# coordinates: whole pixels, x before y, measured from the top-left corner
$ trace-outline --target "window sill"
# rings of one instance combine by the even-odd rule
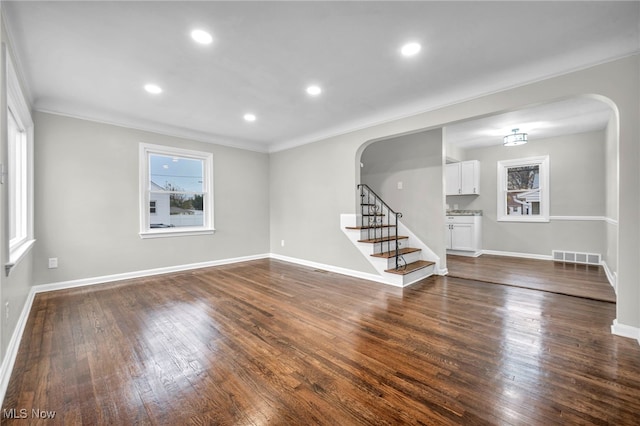
[[[34,239],[23,241],[20,245],[19,245],[10,250],[10,257],[9,261],[5,266],[5,271],[7,276],[9,275],[12,268],[19,264],[22,259],[29,253],[34,244],[36,240]]]
[[[184,230],[166,229],[162,229],[164,230],[144,231],[139,233],[141,239],[146,239],[157,238],[174,237],[189,236],[206,235],[210,235],[215,233],[215,229],[192,229]]]

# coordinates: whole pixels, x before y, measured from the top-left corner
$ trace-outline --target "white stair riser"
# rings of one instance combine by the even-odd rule
[[[406,275],[401,276],[402,278],[402,287],[407,286],[416,282],[422,279],[434,274],[434,265],[433,265],[417,270]]]
[[[413,252],[408,254],[402,255],[406,264],[412,263],[422,259],[421,258],[421,254],[418,250],[418,252]],[[387,269],[390,269],[395,268],[395,257],[390,257],[392,258],[387,259]],[[400,264],[403,265],[402,261]]]
[[[392,251],[396,249],[396,244],[394,239],[390,241],[386,241],[382,243],[367,243],[372,246],[371,248],[371,254],[383,253],[388,251]],[[409,247],[408,239],[399,239],[398,242],[398,248]]]
[[[360,232],[361,239],[369,239],[380,238],[390,236],[396,236],[395,226],[390,228],[381,228],[365,229],[361,229]]]
[[[371,254],[389,251],[395,249],[395,241],[385,242],[381,246],[380,242],[376,244],[357,242],[362,239],[361,230],[355,229],[347,229],[351,227],[361,226],[360,215],[344,214],[341,216],[340,225],[342,230],[349,239],[367,259],[383,279],[381,282],[398,287],[405,287],[422,279],[434,274],[438,269],[432,265],[418,270],[405,275],[394,274],[385,272],[385,270],[395,268],[395,260],[370,256]],[[418,260],[431,260],[437,263],[439,260],[432,251],[404,226],[400,223],[399,230],[399,235],[406,235],[410,237],[398,240],[400,248],[409,247],[416,247],[422,250],[416,254],[412,253],[404,256],[408,264]],[[390,266],[389,264],[390,260],[394,263]]]

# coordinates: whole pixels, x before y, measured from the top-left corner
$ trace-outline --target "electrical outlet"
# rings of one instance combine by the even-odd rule
[[[281,247],[284,247],[285,245],[285,240],[281,240]]]
[[[9,303],[8,300],[5,304],[5,319],[8,320],[9,320],[9,315],[10,317],[9,310]]]
[[[48,267],[49,269],[53,269],[58,268],[58,258],[49,258],[48,261]]]

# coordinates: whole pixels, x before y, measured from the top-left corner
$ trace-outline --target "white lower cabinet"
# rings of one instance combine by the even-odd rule
[[[471,256],[477,256],[481,254],[481,216],[447,216],[445,221],[446,243],[447,253],[456,254]]]

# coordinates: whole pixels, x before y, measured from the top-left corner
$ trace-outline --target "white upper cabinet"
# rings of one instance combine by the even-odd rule
[[[475,195],[479,194],[479,177],[480,175],[479,170],[480,166],[478,160],[471,160],[455,163],[447,164],[445,167],[446,195]]]

